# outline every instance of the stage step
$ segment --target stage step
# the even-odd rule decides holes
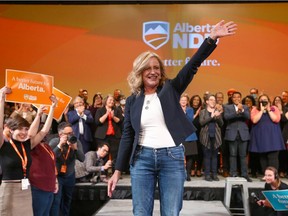
[[[184,200],[183,203],[183,207],[181,213],[180,211],[180,216],[209,216],[213,215],[222,216],[230,216],[229,212],[225,207],[221,201],[197,201],[193,200],[189,201]],[[115,199],[111,199],[95,214],[92,215],[95,216],[132,216],[132,200],[127,199],[125,200]],[[159,200],[155,200],[154,205],[154,212],[153,216],[160,216],[160,209]]]

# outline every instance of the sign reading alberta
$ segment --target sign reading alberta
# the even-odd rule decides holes
[[[262,192],[266,198],[270,203],[275,211],[288,211],[288,190],[273,190],[269,191],[262,191]]]

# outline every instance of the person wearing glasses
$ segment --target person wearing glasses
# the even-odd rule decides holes
[[[75,184],[75,160],[77,159],[83,162],[85,158],[83,151],[81,142],[73,134],[73,130],[71,124],[67,122],[63,122],[58,125],[58,133],[59,137],[54,138],[48,143],[55,153],[56,159],[56,166],[58,174],[57,178],[58,180],[58,192],[54,196],[54,198],[50,212],[50,216],[58,216],[60,211],[62,216],[68,216],[69,214],[73,191]]]

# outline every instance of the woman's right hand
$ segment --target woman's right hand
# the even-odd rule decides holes
[[[6,94],[10,94],[12,91],[10,87],[5,86],[0,89],[0,94],[1,98],[4,98]]]
[[[112,195],[112,194],[116,187],[116,185],[120,178],[121,174],[122,173],[118,170],[115,170],[115,171],[111,178],[109,179],[107,187],[108,189],[107,194],[111,199]]]

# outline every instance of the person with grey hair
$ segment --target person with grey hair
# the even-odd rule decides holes
[[[94,124],[94,119],[91,114],[90,110],[86,109],[85,106],[84,99],[78,96],[73,100],[74,109],[69,111],[67,114],[68,122],[71,123],[74,134],[80,141],[82,143],[83,149],[84,154],[91,150],[91,148],[93,141],[93,137],[91,129],[92,129],[92,125]]]
[[[191,121],[188,120],[179,103],[180,97],[192,80],[201,64],[213,51],[216,47],[216,43],[219,38],[235,34],[237,25],[233,22],[227,22],[221,21],[215,25],[210,34],[187,64],[181,69],[174,79],[168,79],[166,75],[163,63],[158,55],[150,51],[140,54],[133,63],[133,69],[128,78],[128,82],[130,86],[132,94],[126,101],[124,127],[115,168],[115,172],[108,182],[108,196],[112,197],[112,193],[130,157],[130,169],[132,188],[133,214],[139,216],[148,216],[153,214],[154,200],[155,191],[157,183],[159,189],[160,211],[162,216],[173,215],[179,215],[182,206],[184,183],[186,176],[184,161],[184,148],[183,143],[187,136],[196,131]]]

